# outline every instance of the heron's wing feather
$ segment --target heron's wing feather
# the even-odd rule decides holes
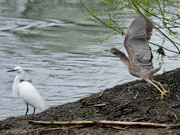
[[[134,64],[139,65],[144,68],[148,69],[152,69],[153,68],[152,61],[152,55],[151,50],[149,46],[148,41],[150,39],[152,31],[153,26],[152,23],[143,17],[139,16],[133,21],[129,28],[125,38],[124,44],[126,49],[128,53],[130,62]]]

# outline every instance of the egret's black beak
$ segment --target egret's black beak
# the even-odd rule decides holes
[[[15,72],[17,70],[14,69],[13,70],[9,70],[6,72]]]

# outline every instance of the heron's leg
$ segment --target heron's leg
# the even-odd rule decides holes
[[[164,93],[169,93],[170,91],[165,90],[165,89],[161,83],[157,81],[153,80],[152,81],[159,85],[162,89]]]
[[[26,117],[29,109],[28,106],[28,104],[25,104],[27,105],[27,107],[25,115]]]
[[[160,99],[163,99],[163,96],[167,94],[163,92],[165,91],[163,91],[155,84],[153,82],[152,85],[158,89],[161,93],[161,95]]]
[[[35,113],[36,108],[34,106],[33,116]]]
[[[160,89],[157,85],[150,80],[146,80],[150,83],[160,91],[161,95],[160,99],[163,99],[163,96],[167,94],[166,93]]]

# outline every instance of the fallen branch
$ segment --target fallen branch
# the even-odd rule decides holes
[[[41,128],[29,130],[27,131],[28,130],[24,131],[23,131],[19,133],[20,135],[25,134],[26,135],[32,133],[37,133],[50,131],[61,130],[68,130],[76,128],[81,128],[85,126],[83,125],[77,125],[79,126],[66,127],[52,128]]]
[[[125,107],[130,104],[132,100],[129,101],[123,104],[118,105],[119,108],[124,107]]]
[[[106,103],[102,103],[100,104],[96,104],[93,106],[98,107],[103,107],[107,105]]]
[[[173,124],[169,125],[170,126],[166,129],[175,129],[180,128],[180,124]]]
[[[121,128],[123,127],[113,126],[107,126],[105,127],[112,128],[118,130],[125,130],[129,127]]]
[[[102,90],[98,96],[98,98],[101,98],[105,90]]]
[[[144,126],[151,127],[164,128],[168,128],[171,126],[168,124],[153,123],[143,122],[132,122],[116,121],[108,121],[104,120],[96,121],[38,121],[28,120],[28,122],[36,124],[49,125],[93,125],[97,124],[112,125],[116,125],[131,126]]]
[[[142,120],[147,119],[147,116],[142,117],[138,118],[137,118],[131,121],[133,122]]]

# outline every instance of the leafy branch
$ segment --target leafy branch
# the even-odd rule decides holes
[[[89,10],[84,4],[81,0],[80,1],[82,5],[90,15],[92,15],[94,18],[107,27],[117,32],[123,34],[121,35],[125,34],[121,32],[123,31],[119,28],[119,30],[118,30],[113,26],[110,25],[104,21],[99,18],[95,12]]]
[[[180,15],[178,11],[177,13],[178,9],[179,11],[180,1],[176,0],[173,1],[169,0],[165,1],[155,0],[152,4],[152,0],[142,0],[144,1],[138,0],[130,0],[126,1],[122,0],[99,0],[99,4],[101,4],[106,7],[106,10],[103,9],[103,13],[107,13],[108,20],[106,20],[102,19],[102,15],[99,14],[90,8],[87,8],[85,4],[80,0],[80,1],[82,5],[91,16],[104,25],[109,28],[119,33],[123,36],[125,34],[124,30],[128,28],[123,26],[116,21],[118,20],[120,15],[122,16],[127,15],[133,15],[134,11],[139,14],[143,16],[149,17],[152,19],[158,19],[158,22],[153,21],[154,27],[158,32],[158,36],[164,41],[168,41],[172,44],[165,47],[164,48],[163,44],[167,44],[167,42],[163,42],[162,46],[156,43],[150,42],[150,44],[160,47],[165,50],[173,53],[180,54],[180,43],[176,42],[180,40],[180,38],[178,35],[178,31],[180,27],[180,21],[179,23]],[[172,49],[171,45],[173,45],[175,49]],[[177,8],[177,11],[173,10]],[[104,38],[105,41],[108,38]]]
[[[165,37],[175,46],[178,51],[179,55],[180,54],[180,50],[174,41],[172,40],[163,32],[157,27],[154,25],[154,28],[157,30]],[[143,16],[144,16],[144,15],[137,6],[135,2],[133,1],[135,0],[131,0],[131,1],[138,12],[139,13]],[[159,18],[159,17],[153,14],[146,10],[142,7],[141,7],[143,10],[156,17]],[[162,19],[162,18],[161,17],[161,19]],[[164,19],[164,18],[163,17],[163,19]]]

